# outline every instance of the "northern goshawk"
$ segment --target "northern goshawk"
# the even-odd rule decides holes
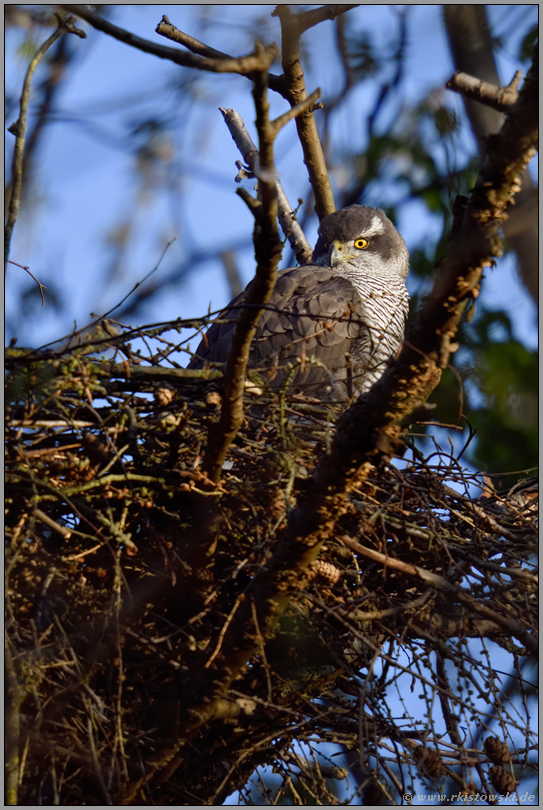
[[[405,280],[408,273],[409,257],[404,240],[383,211],[366,206],[354,205],[326,216],[319,226],[319,236],[310,264],[280,271],[272,296],[260,320],[251,350],[249,365],[276,390],[290,380],[289,392],[301,392],[325,400],[343,400],[366,391],[382,376],[389,360],[395,357],[402,343],[409,301]],[[251,284],[227,306],[205,335],[188,367],[201,368],[210,363],[222,363],[226,361],[240,308]]]

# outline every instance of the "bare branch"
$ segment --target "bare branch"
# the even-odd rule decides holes
[[[22,174],[27,117],[32,77],[38,64],[51,46],[65,33],[73,33],[82,38],[86,37],[85,33],[74,27],[72,17],[63,18],[60,14],[56,14],[58,25],[56,30],[38,50],[30,63],[24,80],[20,103],[20,111],[18,120],[9,127],[8,131],[15,135],[16,139],[12,163],[11,188],[11,195],[5,229],[5,270],[9,254],[13,229],[16,221],[20,205],[20,199],[22,184]]]
[[[505,87],[499,87],[490,83],[476,78],[460,71],[455,72],[446,84],[448,88],[463,95],[467,98],[477,101],[500,112],[509,112],[518,99],[518,89],[523,72],[518,69],[509,85]]]
[[[261,206],[261,202],[253,197],[246,189],[242,188],[237,188],[236,193],[245,203],[255,218],[256,215]]]
[[[309,110],[296,118],[297,129],[315,198],[315,209],[320,220],[335,210],[335,203],[313,112]],[[282,33],[282,63],[284,74],[283,78],[286,97],[292,106],[307,100],[307,95],[301,61],[299,40],[301,32],[297,23],[297,15],[292,14],[288,5],[281,5],[276,7],[274,14],[280,18]]]
[[[293,250],[299,263],[304,264],[310,261],[312,254],[312,249],[295,217],[285,193],[278,178],[276,182],[277,188],[278,216],[281,227]],[[254,174],[259,157],[259,153],[249,134],[241,117],[234,109],[221,109],[222,114],[236,144],[252,174]],[[238,188],[237,193],[241,196],[254,213],[254,204],[259,203],[251,197],[252,203],[248,201],[246,194],[242,194],[242,190]]]
[[[155,32],[167,38],[182,42],[187,47],[194,51],[195,55],[157,44],[136,35],[110,22],[85,5],[64,4],[60,7],[72,12],[98,30],[138,50],[170,61],[178,65],[213,73],[231,73],[243,75],[253,81],[253,72],[261,69],[262,63],[254,58],[254,54],[238,58],[223,54],[184,34],[169,23],[160,22]],[[270,87],[277,92],[282,93],[281,77],[272,75],[270,77]],[[209,55],[201,57],[195,54],[204,52]],[[275,45],[266,46],[272,51]],[[209,56],[213,52],[221,56]]]
[[[226,363],[224,393],[219,422],[214,424],[209,432],[209,440],[203,463],[203,469],[212,481],[219,482],[227,450],[242,424],[244,384],[251,344],[265,304],[269,301],[273,291],[282,247],[277,228],[277,193],[273,151],[275,131],[269,119],[269,103],[267,97],[267,79],[268,63],[256,77],[253,91],[256,111],[256,123],[259,136],[259,160],[255,170],[259,183],[259,196],[262,206],[255,212],[256,218],[254,242],[257,265],[255,276],[247,295],[246,304],[239,316]],[[257,44],[256,52],[263,48]]]
[[[164,14],[162,20],[157,26],[155,30],[156,33],[170,40],[181,44],[195,54],[209,58],[225,60],[232,59],[230,55],[206,45],[193,37],[183,32],[170,22],[169,18]]]
[[[214,59],[229,60],[234,59],[230,55],[213,48],[185,33],[172,24],[165,14],[156,29],[156,33],[182,45],[197,55]],[[268,87],[283,96],[283,90],[282,77],[268,72]],[[251,74],[246,74],[248,79],[253,80],[254,76]]]

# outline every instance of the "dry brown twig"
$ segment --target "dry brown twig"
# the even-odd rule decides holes
[[[34,280],[38,286],[39,291],[41,298],[42,306],[45,306],[45,301],[44,297],[43,290],[47,289],[46,285],[42,284],[30,271],[28,266],[22,265],[12,260],[8,259],[7,262],[15,265],[26,271]]]

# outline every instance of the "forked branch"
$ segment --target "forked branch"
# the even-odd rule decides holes
[[[278,5],[273,13],[280,18],[282,33],[282,53],[283,79],[285,95],[293,107],[307,98],[304,75],[301,62],[300,45],[300,37],[304,30],[322,20],[312,16],[315,12],[304,12],[300,15],[292,14],[288,5]],[[320,221],[329,214],[335,211],[335,203],[317,127],[312,110],[308,110],[302,115],[296,118],[296,124],[299,138],[302,146],[304,157],[315,199],[315,209]],[[348,10],[351,6],[341,6],[341,12]],[[326,16],[321,19],[333,19]],[[317,22],[309,22],[315,18]]]
[[[278,178],[276,182],[277,190],[278,216],[281,227],[295,254],[297,261],[301,264],[309,263],[312,255],[312,249],[295,217],[287,197]],[[235,110],[221,108],[224,119],[249,171],[254,176],[259,158],[259,153],[249,134],[241,117]],[[253,203],[257,202],[252,197],[242,194],[243,198],[248,206],[254,211]],[[315,91],[304,104],[309,105],[320,96],[320,91]],[[293,107],[287,115],[293,113]],[[244,190],[238,188],[238,193]]]
[[[268,63],[261,53],[258,57],[255,53],[239,58],[226,55],[219,57],[202,57],[173,48],[166,47],[144,39],[106,20],[86,5],[62,4],[61,8],[71,12],[86,21],[96,29],[128,45],[141,51],[173,62],[178,65],[213,73],[231,73],[243,75],[249,77],[255,71],[261,70],[264,64],[270,64],[276,52],[276,46],[272,44],[264,48],[264,54],[273,56]]]

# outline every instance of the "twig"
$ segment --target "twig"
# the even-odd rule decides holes
[[[87,722],[87,729],[90,751],[95,774],[103,798],[108,806],[112,806],[113,804],[105,783],[103,777],[97,753],[95,744],[91,718],[89,715]],[[91,710],[89,705],[88,710],[90,715]]]
[[[217,643],[213,652],[209,659],[205,662],[204,668],[208,669],[220,652],[223,640],[229,626],[239,606],[243,600],[242,594],[236,600],[233,607],[228,616],[220,632]]]
[[[50,343],[29,352],[30,355],[39,355],[47,348],[61,342],[68,340],[72,341],[76,337],[91,329],[99,324],[103,327],[107,326],[107,318],[114,312],[147,280],[156,272],[171,244],[177,240],[175,236],[165,246],[155,266],[139,281],[130,290],[120,301],[104,314],[97,317],[82,329],[74,330],[69,334],[62,337]],[[102,340],[93,340],[91,345],[96,348],[107,347],[111,345],[122,344],[129,339],[129,333],[126,332],[115,337],[111,336]],[[74,350],[74,345],[68,345],[54,355],[58,358],[64,354],[69,354]],[[171,322],[172,327],[176,329],[175,322]],[[137,336],[138,330],[134,330]],[[179,326],[182,324],[178,322]]]
[[[470,75],[460,71],[455,72],[446,84],[447,88],[459,93],[467,98],[477,101],[500,112],[505,112],[509,113],[518,100],[518,89],[522,76],[522,71],[517,70],[510,84],[504,87],[500,87],[488,82],[480,80]]]
[[[195,54],[204,57],[223,60],[230,60],[234,57],[213,48],[185,33],[172,24],[167,16],[163,15],[161,23],[159,23],[156,29],[156,33],[182,45]],[[268,84],[269,88],[283,95],[282,77],[268,72]],[[249,73],[245,76],[252,80],[254,77]]]
[[[232,58],[231,55],[206,45],[193,37],[183,32],[172,24],[168,16],[163,15],[161,21],[155,30],[157,34],[185,46],[189,50],[195,54],[208,58],[219,59],[224,60]]]
[[[38,286],[42,302],[42,306],[45,306],[45,302],[43,292],[44,289],[47,289],[46,285],[43,285],[30,271],[28,267],[20,264],[19,263],[9,259],[7,259],[7,262],[15,265],[26,271],[34,280]]]
[[[312,111],[315,103],[321,97],[322,93],[320,88],[319,88],[305,99],[299,102],[288,111],[279,116],[270,123],[272,129],[275,136],[286,123],[295,118],[308,111]]]
[[[312,249],[295,217],[285,193],[278,178],[276,182],[277,190],[278,214],[281,227],[293,250],[299,263],[304,264],[310,261],[312,254]],[[243,158],[251,173],[254,174],[259,157],[259,153],[249,134],[241,117],[235,110],[220,108],[221,112],[233,138]],[[251,208],[254,213],[260,202],[251,197],[252,203],[246,198],[250,196],[242,189],[238,189],[237,192]],[[316,100],[320,94],[319,90],[314,92],[310,98]]]
[[[254,600],[253,598],[251,601],[251,608],[256,634],[260,649],[260,654],[266,675],[267,689],[267,700],[271,703],[273,699],[273,693],[270,668],[266,655],[265,648],[265,643],[260,630],[256,608]]]
[[[5,230],[5,265],[8,261],[12,234],[19,210],[22,184],[22,174],[26,128],[32,77],[37,66],[49,48],[65,33],[73,33],[82,38],[86,38],[86,34],[73,26],[73,17],[64,18],[59,13],[55,12],[58,23],[57,29],[38,50],[29,64],[23,85],[20,101],[20,111],[18,119],[7,129],[16,137],[12,165],[12,189]]]
[[[43,523],[62,535],[65,539],[69,539],[72,535],[72,531],[65,527],[57,523],[47,515],[38,509],[34,509],[33,512],[34,516]]]

